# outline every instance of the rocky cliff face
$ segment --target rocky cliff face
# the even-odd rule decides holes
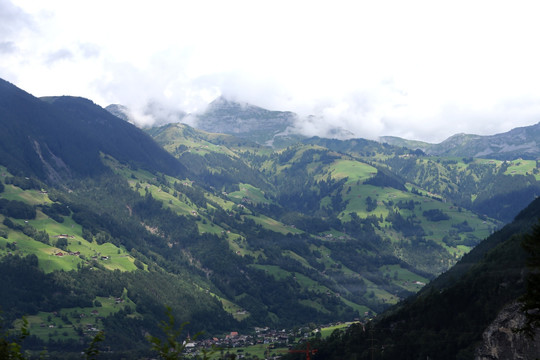
[[[527,337],[524,333],[515,331],[525,325],[525,315],[520,311],[521,306],[518,302],[514,302],[503,309],[489,327],[484,331],[482,344],[476,349],[475,360],[532,360],[540,358],[540,329],[537,329],[533,339]]]
[[[266,143],[273,140],[277,136],[286,134],[288,128],[292,127],[297,115],[291,112],[273,111],[268,110],[245,103],[239,103],[220,97],[212,102],[203,114],[198,115],[195,127],[208,132],[231,134],[236,136],[250,139],[260,143]]]

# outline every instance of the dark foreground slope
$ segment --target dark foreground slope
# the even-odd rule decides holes
[[[148,135],[134,126],[116,117],[87,99],[71,97],[54,97],[39,99],[29,94],[6,81],[0,79],[0,153],[0,157],[10,172],[27,176],[33,175],[49,182],[57,183],[73,178],[98,175],[106,170],[100,159],[100,153],[109,155],[122,162],[126,162],[153,171],[158,171],[173,175],[185,173],[185,168],[151,139]]]
[[[482,333],[496,318],[500,312],[523,295],[526,289],[526,254],[521,245],[524,233],[529,232],[540,216],[540,200],[536,200],[518,215],[514,221],[488,238],[466,256],[450,270],[438,278],[414,297],[408,299],[365,326],[355,325],[345,332],[336,332],[326,341],[315,345],[319,350],[316,359],[369,359],[373,357],[388,359],[472,359],[475,355],[475,349],[482,344]]]

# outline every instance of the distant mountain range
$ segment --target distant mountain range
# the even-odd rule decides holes
[[[301,120],[296,113],[289,111],[274,111],[262,108],[248,103],[235,101],[222,97],[218,97],[208,105],[204,112],[197,114],[188,114],[180,111],[171,113],[167,111],[157,103],[152,103],[145,108],[144,115],[149,116],[154,120],[152,127],[157,127],[172,123],[186,123],[198,129],[213,133],[231,134],[237,137],[251,140],[260,144],[280,148],[293,144],[302,139],[306,138],[296,127]],[[120,104],[112,104],[104,108],[114,115],[133,124],[137,123],[130,109]],[[335,127],[328,130],[326,135],[330,138],[344,139],[354,137],[352,133],[339,127]],[[308,120],[314,117],[310,116]]]
[[[507,160],[519,158],[526,159],[537,159],[540,155],[540,123],[529,126],[516,128],[504,133],[494,135],[486,136],[467,134],[457,134],[452,136],[439,144],[432,144],[424,142],[407,140],[397,137],[384,136],[380,138],[381,142],[413,149],[417,149],[421,150],[427,154],[437,156],[449,156],[468,157],[489,158],[503,160]]]
[[[166,111],[156,103],[148,105],[145,114],[154,118],[155,122],[152,126],[157,127],[168,123],[187,122],[199,129],[213,133],[231,134],[235,136],[252,140],[260,144],[278,147],[284,147],[306,137],[301,135],[295,125],[299,120],[298,115],[289,111],[272,111],[246,103],[242,103],[230,100],[223,97],[217,97],[202,114],[188,114],[181,112],[170,113]],[[440,143],[436,144],[390,136],[383,136],[379,138],[380,142],[416,150],[420,150],[426,154],[436,156],[474,157],[507,160],[519,158],[528,159],[535,159],[540,156],[540,123],[529,126],[516,128],[504,133],[487,136],[460,133],[452,136]],[[105,107],[109,112],[122,119],[135,123],[129,108],[116,104]],[[332,128],[324,137],[339,139],[349,139],[354,138],[354,134],[341,128]]]

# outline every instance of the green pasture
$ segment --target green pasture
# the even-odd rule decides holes
[[[305,300],[300,300],[299,303],[303,305],[314,309],[321,313],[329,314],[332,313],[328,310],[321,304],[316,301],[309,299],[303,299]]]
[[[342,323],[326,327],[320,328],[321,336],[323,339],[328,337],[336,330],[343,330],[347,328],[354,323],[352,322],[345,322],[347,323]]]
[[[237,321],[241,321],[249,317],[250,316],[249,312],[246,311],[239,306],[228,300],[220,297],[217,298],[221,301],[224,310],[232,315]]]
[[[358,312],[361,316],[367,312],[372,311],[371,309],[364,305],[360,305],[353,302],[343,297],[341,297],[340,300],[345,304],[349,306],[354,310]]]
[[[205,193],[205,195],[206,199],[217,205],[222,209],[228,211],[232,210],[234,206],[238,205],[235,202],[227,200],[209,193]],[[214,206],[210,203],[208,206],[213,208]]]
[[[391,279],[394,283],[407,290],[412,292],[416,292],[430,281],[426,278],[425,278],[406,269],[404,269],[399,265],[386,265],[379,268],[379,271],[385,276]]]
[[[326,287],[304,275],[296,272],[292,273],[274,265],[265,265],[255,264],[250,266],[264,271],[278,280],[290,279],[293,275],[292,281],[296,282],[304,289],[321,293],[331,291]],[[340,301],[362,314],[368,311],[372,311],[367,306],[361,305],[355,303],[340,296]],[[321,311],[323,311],[320,304],[311,302],[309,303],[305,303],[305,305],[313,307]],[[379,295],[381,298],[383,293],[385,298],[392,298],[391,294],[381,292]],[[365,281],[373,288],[377,287],[367,280]]]
[[[379,287],[371,281],[366,278],[363,278],[367,286],[367,291],[365,297],[370,297],[370,294],[373,294],[374,298],[375,298],[382,302],[389,304],[396,304],[400,299],[396,296]]]
[[[101,319],[129,307],[133,312],[127,316],[134,317],[141,316],[134,312],[136,307],[134,303],[123,294],[118,302],[116,297],[95,297],[101,306],[84,307],[64,308],[58,311],[52,312],[40,312],[35,315],[26,316],[28,323],[30,334],[36,336],[45,341],[51,339],[56,340],[75,339],[79,339],[80,335],[93,337],[97,331],[102,329],[103,325]],[[17,320],[14,324],[15,328],[19,328],[22,324],[22,320]]]
[[[244,198],[251,202],[256,204],[263,203],[267,204],[271,202],[266,199],[263,191],[256,187],[249,184],[240,183],[240,191],[231,192],[227,195],[232,201],[237,202],[241,202]]]
[[[188,129],[182,124],[177,124],[174,129],[169,129],[165,132],[162,132],[158,134],[152,134],[167,151],[175,155],[177,148],[181,145],[188,147],[188,151],[202,155],[213,152],[218,153],[222,153],[231,156],[235,156],[235,154],[225,146],[214,144],[209,141],[216,141],[220,138],[226,137],[226,135],[208,133],[200,130],[195,131]]]
[[[325,246],[317,247],[314,245],[310,245],[310,250],[317,250],[321,253],[322,257],[317,262],[324,264],[325,268],[333,268],[334,265],[341,265],[339,270],[343,275],[352,276],[357,276],[358,274],[346,266],[333,260],[331,256],[331,251],[327,248]]]
[[[279,266],[275,265],[267,265],[253,264],[248,266],[265,271],[268,274],[272,276],[276,279],[278,280],[282,280],[287,278],[291,276],[291,272],[281,269]]]
[[[47,194],[34,189],[24,190],[11,184],[6,184],[4,190],[0,195],[0,197],[9,200],[16,200],[24,202],[30,205],[37,205],[48,204],[52,203]]]
[[[0,256],[4,256],[10,254],[24,256],[32,254],[37,255],[39,266],[44,272],[49,273],[58,270],[70,271],[71,270],[77,269],[77,265],[83,262],[77,257],[57,257],[53,255],[55,248],[32,239],[20,232],[11,231],[8,236],[8,240],[0,237]],[[6,247],[7,243],[12,243],[16,242],[16,250],[12,251]]]
[[[390,212],[396,209],[399,202],[405,202],[414,201],[415,205],[414,210],[400,209],[399,212],[403,217],[413,216],[415,220],[420,222],[420,226],[425,230],[427,239],[430,239],[444,246],[441,239],[453,229],[452,225],[456,225],[467,221],[468,225],[474,228],[472,234],[480,240],[484,239],[492,233],[500,224],[490,219],[483,220],[471,212],[448,203],[391,188],[381,188],[370,185],[359,185],[353,186],[343,194],[344,201],[348,201],[347,207],[340,215],[341,221],[350,221],[349,213],[353,212],[357,213],[359,217],[364,218],[368,216],[373,216],[386,218]],[[433,209],[439,209],[449,216],[450,220],[434,221],[429,221],[423,216],[423,212]],[[368,195],[372,200],[377,202],[377,207],[372,211],[368,213],[366,201]],[[467,233],[463,233],[459,235],[464,239]],[[451,251],[457,251],[453,247]]]
[[[197,221],[198,230],[200,234],[208,233],[211,234],[219,235],[223,233],[224,229],[221,227],[208,220],[204,219],[200,221]]]
[[[248,255],[252,256],[256,258],[260,255],[264,255],[263,251],[252,251],[247,249],[247,240],[240,235],[233,233],[226,233],[225,234],[230,248],[234,253],[240,256],[244,256]]]
[[[321,292],[326,292],[330,290],[327,287],[319,284],[319,283],[300,273],[287,271],[282,269],[278,266],[274,265],[265,265],[255,264],[250,266],[264,271],[278,280],[290,279],[292,275],[292,281],[296,282],[304,289],[312,291]]]
[[[302,288],[309,289],[307,290],[318,292],[325,292],[330,291],[327,287],[322,285],[315,281],[304,275],[299,273],[295,273],[295,278],[296,282],[302,286]]]
[[[0,238],[1,245],[0,254],[5,255],[10,251],[4,246],[8,243],[17,242],[17,249],[15,253],[24,256],[34,253],[38,258],[40,268],[47,273],[57,270],[69,271],[74,270],[92,260],[96,260],[106,268],[111,270],[130,271],[135,271],[134,258],[124,249],[118,247],[111,243],[99,244],[95,242],[89,242],[81,237],[82,228],[69,217],[65,217],[64,223],[57,223],[38,210],[36,219],[27,221],[16,219],[12,221],[21,225],[28,223],[39,231],[46,231],[49,235],[49,245],[37,241],[18,231],[14,231],[0,224],[0,228],[8,230],[8,239]],[[56,245],[59,235],[67,235],[67,251],[78,252],[83,256],[68,255],[66,250],[59,249]],[[62,252],[63,256],[55,255]],[[0,216],[1,220],[3,221],[3,216]]]
[[[537,169],[536,164],[536,160],[527,160],[517,159],[519,160],[508,161],[509,166],[507,170],[505,171],[504,175],[527,175],[534,174],[534,170]],[[534,175],[536,180],[540,180],[540,173]]]
[[[56,222],[56,221],[50,218],[42,212],[38,210],[36,213],[36,218],[28,221],[29,224],[33,226],[36,230],[41,231],[45,230],[48,233],[52,240],[54,236],[61,234],[67,234],[82,237],[82,227],[74,221],[72,219],[70,216],[63,216],[64,221],[61,223]],[[25,222],[22,220],[18,220],[14,219],[13,221],[23,226]]]
[[[163,191],[161,187],[145,183],[142,190],[144,192],[146,188],[152,194],[153,198],[162,202],[164,206],[170,208],[174,212],[180,215],[193,215],[193,211],[197,212],[197,207],[194,205],[190,205],[185,202],[181,201],[173,195],[174,191],[173,190]]]
[[[246,217],[252,220],[256,223],[262,226],[266,229],[285,235],[290,233],[295,234],[299,234],[303,233],[303,231],[284,224],[274,219],[268,217],[264,215],[253,216],[248,214]]]
[[[312,269],[313,269],[311,265],[302,257],[294,252],[290,250],[283,250],[282,253],[282,255],[287,256],[299,262],[304,266],[307,268]]]
[[[387,217],[388,211],[382,202],[394,201],[395,202],[402,200],[407,201],[412,198],[412,194],[404,192],[391,188],[381,188],[376,186],[359,184],[358,186],[352,186],[342,194],[344,201],[347,201],[347,207],[339,216],[346,221],[350,220],[349,212],[353,212],[357,213],[359,217],[364,218],[371,215]],[[369,197],[378,203],[377,208],[370,212],[367,211],[367,206],[366,199]]]
[[[348,160],[338,160],[329,166],[329,171],[333,179],[340,179],[348,177],[347,184],[357,183],[358,181],[362,182],[372,177],[377,174],[377,169],[367,164],[358,161]]]

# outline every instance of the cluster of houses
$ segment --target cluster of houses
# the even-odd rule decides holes
[[[59,251],[53,254],[56,256],[60,256],[58,257],[67,256],[80,256],[80,252],[79,251],[73,252],[69,251],[65,252]]]
[[[70,251],[62,252],[63,251],[59,251],[52,254],[55,256],[61,257],[66,256],[79,256],[82,254],[78,251],[74,252]],[[93,260],[98,260],[96,259],[105,260],[109,260],[110,258],[109,256],[101,255],[102,256],[95,255],[90,258]]]
[[[220,338],[214,337],[212,339],[198,340],[193,341],[188,338],[185,348],[185,352],[189,354],[197,354],[200,350],[215,347],[226,350],[227,349],[246,347],[256,345],[266,345],[270,348],[277,347],[288,347],[293,345],[292,341],[296,342],[299,335],[303,338],[306,339],[314,335],[314,332],[321,331],[317,329],[313,331],[307,328],[302,329],[300,333],[292,330],[274,330],[267,327],[262,328],[256,327],[253,335],[243,335],[236,332],[232,332],[224,337]]]
[[[194,354],[205,348],[216,347],[222,349],[226,349],[246,347],[258,344],[274,344],[278,343],[287,346],[289,342],[289,338],[295,335],[284,330],[271,330],[267,328],[255,328],[255,335],[243,335],[236,332],[232,332],[229,334],[222,338],[213,337],[212,339],[208,339],[197,341],[191,341],[189,338],[184,351],[189,354]]]

